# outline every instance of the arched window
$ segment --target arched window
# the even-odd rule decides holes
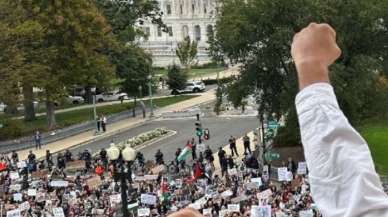
[[[199,25],[196,25],[194,28],[194,38],[196,41],[200,41],[201,39],[201,29]]]
[[[189,37],[189,29],[187,25],[184,25],[182,28],[182,38],[185,39],[187,37]]]

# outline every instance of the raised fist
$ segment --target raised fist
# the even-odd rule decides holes
[[[336,40],[336,31],[327,24],[320,24],[312,23],[294,36],[291,51],[292,56],[297,67],[300,64],[308,63],[319,64],[323,66],[329,66],[341,55],[341,51],[337,45]]]

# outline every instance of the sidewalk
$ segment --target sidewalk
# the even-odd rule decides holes
[[[170,112],[182,110],[204,103],[215,100],[215,90],[209,90],[200,96],[195,98],[183,101],[170,106],[164,107],[155,111],[155,117],[153,118],[142,119],[142,118],[133,118],[129,121],[127,119],[114,123],[107,125],[107,132],[101,135],[95,136],[94,134],[94,130],[92,130],[51,143],[43,145],[41,150],[36,150],[33,148],[18,151],[19,159],[26,159],[28,155],[30,150],[34,150],[33,151],[37,158],[41,158],[45,156],[46,150],[50,150],[51,153],[55,153],[63,151],[77,146],[82,145],[102,139],[137,126],[147,121],[149,121],[159,117],[162,114],[166,112]]]

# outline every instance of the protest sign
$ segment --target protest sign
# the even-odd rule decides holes
[[[59,180],[54,180],[50,182],[50,186],[53,187],[67,187],[69,183],[67,182],[69,181]]]
[[[10,217],[21,217],[21,213],[20,209],[13,209],[15,210],[7,211],[7,215],[5,216]]]
[[[251,178],[251,182],[258,183],[259,187],[260,186],[262,185],[262,181],[260,177],[256,178]]]
[[[259,189],[260,187],[259,183],[255,182],[252,182],[245,184],[245,188],[249,190]]]
[[[212,216],[212,209],[210,208],[206,209],[203,209],[203,213],[202,211],[203,216]]]
[[[205,152],[206,148],[206,145],[202,143],[203,144],[197,144],[197,148],[196,146],[198,152]]]
[[[19,206],[20,211],[28,210],[30,207],[30,205],[28,201],[21,203]]]
[[[33,172],[31,173],[31,177],[34,179],[41,179],[46,178],[48,174],[48,170],[41,170],[39,171]]]
[[[221,196],[222,198],[226,198],[232,196],[233,194],[234,193],[230,190],[227,190],[223,192],[222,191]]]
[[[200,210],[201,209],[201,205],[197,203],[193,203],[189,205],[189,209],[190,208],[197,210]]]
[[[20,193],[14,193],[13,196],[13,200],[16,201],[22,201],[22,194]]]
[[[279,168],[278,169],[278,181],[286,181],[287,179],[287,174],[288,170],[287,172],[287,167],[281,167]]]
[[[240,204],[228,204],[227,208],[228,206],[228,211],[231,212],[240,212]]]
[[[114,194],[116,195],[111,195],[110,198],[110,203],[113,204],[117,204],[121,203],[121,195],[119,194]]]
[[[27,194],[29,196],[36,196],[37,192],[37,190],[35,189],[28,189]]]
[[[85,168],[86,167],[85,162],[86,161],[80,160],[74,160],[76,161],[71,161],[66,164],[66,170],[68,171],[81,170]]]
[[[141,194],[141,203],[149,205],[155,205],[157,200],[157,197],[153,195],[147,194]]]
[[[142,216],[149,216],[150,214],[150,209],[148,208],[140,208],[142,209],[138,209],[138,215],[139,217]]]
[[[262,192],[260,192],[257,194],[257,198],[260,199],[268,199],[272,194],[272,193],[271,189],[268,189]]]
[[[290,182],[291,181],[293,180],[293,176],[292,172],[290,172],[288,171],[286,175],[286,181]]]
[[[240,203],[240,202],[248,200],[250,198],[246,195],[241,195],[239,196],[231,199],[232,204],[233,203]]]
[[[302,175],[307,174],[307,163],[305,162],[299,162],[298,165],[297,174]]]
[[[299,211],[299,217],[313,217],[314,215],[313,210],[310,209],[308,210]]]
[[[146,181],[145,177],[143,176],[135,176],[134,181],[139,182]]]
[[[265,205],[267,206],[252,206],[251,209],[251,217],[271,217],[271,206],[269,205]]]
[[[52,208],[53,216],[56,217],[65,217],[64,212],[62,208],[63,207],[55,207],[57,208]]]
[[[164,165],[160,165],[155,167],[151,170],[152,172],[152,174],[157,174],[162,173],[166,169]]]
[[[17,167],[20,169],[27,167],[27,165],[25,161],[20,161],[17,163]]]
[[[146,175],[144,176],[145,180],[151,180],[149,181],[156,180],[158,179],[158,175]]]
[[[10,176],[11,180],[16,180],[20,178],[19,173],[17,172],[10,172]]]
[[[14,185],[10,185],[10,190],[13,191],[17,191],[17,192],[21,190],[22,187],[21,184],[12,184]]]
[[[137,206],[139,205],[137,201],[136,203],[128,204],[128,207],[126,207],[130,210],[134,208],[139,207]]]
[[[86,182],[89,187],[89,188],[94,189],[95,189],[102,184],[101,177],[97,176],[94,176],[86,180]]]
[[[228,210],[224,209],[223,211],[222,209],[219,213],[219,217],[222,217],[227,216],[228,212]]]
[[[263,170],[262,178],[264,182],[267,182],[269,179],[269,169],[268,165],[264,165]]]
[[[235,168],[231,169],[228,169],[228,174],[231,176],[239,174],[238,173],[237,169]]]
[[[46,196],[44,192],[38,192],[36,196],[37,203],[38,202],[42,202],[46,200]]]

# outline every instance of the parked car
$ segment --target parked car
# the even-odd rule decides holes
[[[79,96],[68,96],[67,98],[66,96],[66,100],[68,103],[77,104],[81,104],[85,102],[83,101],[85,101],[83,97]]]
[[[191,81],[186,83],[184,88],[182,89],[173,89],[172,92],[173,95],[176,95],[184,93],[194,93],[201,92],[206,90],[206,88],[205,84],[201,81]]]
[[[97,102],[112,101],[123,100],[128,99],[128,95],[125,93],[117,91],[118,92],[107,92],[100,94],[96,95],[96,100]]]

